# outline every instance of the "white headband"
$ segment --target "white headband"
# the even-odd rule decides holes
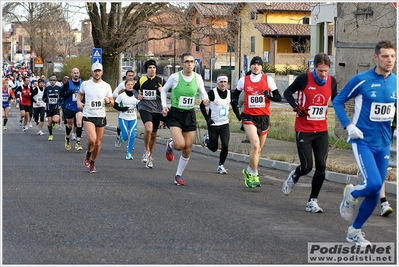
[[[218,77],[217,78],[217,83],[222,82],[220,81],[224,81],[228,82],[228,77],[226,76],[220,76]]]

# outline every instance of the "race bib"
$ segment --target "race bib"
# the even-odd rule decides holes
[[[378,103],[374,102],[371,104],[370,113],[370,120],[375,122],[390,121],[394,119],[395,109],[394,103]]]
[[[49,104],[57,104],[58,99],[56,98],[49,98]]]
[[[130,108],[125,112],[129,114],[134,114],[135,113],[135,109],[134,108]]]
[[[154,90],[143,89],[143,99],[148,100],[155,100],[156,98],[156,91]]]
[[[182,96],[180,96],[179,102],[179,106],[177,107],[182,108],[190,108],[194,107],[195,99],[194,97]]]
[[[262,95],[249,95],[248,98],[248,107],[251,108],[260,108],[265,107],[265,97]]]
[[[308,111],[310,116],[307,117],[308,120],[325,120],[328,107],[326,106],[309,106],[309,111]]]
[[[99,100],[97,101],[90,101],[90,103],[87,108],[90,110],[97,110],[102,108],[102,103],[104,102]]]
[[[2,98],[3,103],[4,102],[8,102],[8,97],[4,96]]]
[[[226,117],[227,115],[227,111],[226,106],[222,106],[221,108],[220,106],[219,115],[221,117]]]
[[[77,92],[73,94],[72,95],[72,101],[77,101],[77,97],[78,93]]]

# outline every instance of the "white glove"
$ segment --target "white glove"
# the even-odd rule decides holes
[[[352,139],[364,139],[363,132],[359,129],[353,124],[349,124],[346,128],[346,129],[348,132],[348,136]]]

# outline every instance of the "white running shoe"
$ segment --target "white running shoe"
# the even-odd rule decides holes
[[[220,174],[227,174],[227,169],[224,168],[224,165],[219,165],[217,168],[217,172]]]
[[[148,160],[150,155],[150,151],[144,150],[143,153],[141,161],[144,163],[147,163]]]
[[[77,134],[73,133],[71,135],[71,140],[76,140],[76,135]]]
[[[32,122],[30,120],[29,124],[29,128],[32,128]]]
[[[146,168],[153,168],[153,159],[150,155],[150,157],[148,157],[148,159],[146,163]]]
[[[120,141],[119,136],[118,136],[115,141],[115,147],[119,148],[121,146],[121,142]]]
[[[352,184],[347,184],[345,188],[344,189],[343,195],[343,199],[340,206],[340,212],[341,216],[344,220],[351,221],[355,213],[356,209],[357,199],[354,199],[350,194],[355,185]]]
[[[40,130],[38,130],[40,131],[36,134],[41,136],[45,134]]]
[[[385,216],[387,216],[393,212],[393,209],[391,208],[389,203],[387,202],[389,201],[384,201],[386,202],[381,203],[381,216],[387,217]]]
[[[203,147],[207,147],[207,140],[209,140],[209,136],[208,133],[205,133],[202,140],[202,143],[201,143]]]
[[[295,172],[295,170],[293,170],[289,175],[287,179],[283,184],[282,187],[282,192],[287,196],[289,195],[295,185],[295,180],[294,182],[293,176]]]
[[[319,207],[317,202],[318,202],[316,198],[311,198],[310,201],[307,202],[306,207],[306,211],[316,213],[323,213],[323,209]]]
[[[357,246],[366,247],[371,245],[370,241],[367,240],[363,237],[365,236],[364,232],[361,231],[361,229],[356,229],[351,226],[348,229],[348,231],[346,239],[349,242],[356,243]]]

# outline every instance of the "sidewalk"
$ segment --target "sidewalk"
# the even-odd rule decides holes
[[[285,171],[290,172],[299,164],[299,160],[297,154],[296,144],[292,142],[288,142],[269,138],[267,138],[265,146],[262,150],[259,165],[263,167],[272,168]],[[241,133],[231,133],[229,147],[229,153],[227,159],[245,162],[249,162],[249,158],[250,144],[241,142],[246,138],[244,131]],[[353,167],[356,163],[351,150],[337,149],[331,149],[328,156],[328,161],[343,166]],[[334,182],[345,183],[349,181],[354,184],[358,183],[356,175],[326,171],[326,179]],[[219,150],[213,153],[208,149],[201,146],[202,136],[206,133],[206,129],[197,129],[196,135],[192,151],[214,156],[219,157]],[[116,131],[117,119],[118,112],[111,111],[107,111],[107,128]],[[165,145],[168,138],[170,138],[170,129],[158,129],[157,143]],[[387,181],[386,186],[386,192],[396,194],[396,182]],[[144,127],[140,118],[138,121],[139,124],[137,138],[142,138],[144,131]],[[307,175],[312,178],[314,170]]]

